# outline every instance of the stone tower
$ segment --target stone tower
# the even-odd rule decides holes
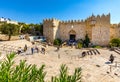
[[[108,44],[110,40],[110,14],[106,15],[103,14],[102,16],[99,15],[95,16],[93,15],[86,20],[86,27],[87,29],[86,30],[90,38],[92,43],[95,45],[102,45],[100,46],[108,45]]]
[[[43,34],[47,39],[47,41],[53,42],[54,40],[55,39],[59,37],[58,26],[59,28],[59,20],[55,19],[45,19],[43,22]]]

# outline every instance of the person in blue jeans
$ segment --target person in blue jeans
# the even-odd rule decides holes
[[[33,46],[31,49],[31,53],[33,54],[34,52]]]

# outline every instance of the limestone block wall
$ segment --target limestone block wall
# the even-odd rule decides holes
[[[116,33],[116,29],[113,27],[111,27],[110,30],[110,39],[115,38],[117,37]]]
[[[63,41],[70,39],[69,38],[68,36],[69,28],[68,26],[67,28],[67,24],[60,24],[59,29],[60,37],[59,38]]]
[[[91,36],[92,34],[91,41],[94,45],[99,45],[104,46],[109,44],[110,38],[110,14],[106,15],[103,14],[102,16],[97,15],[97,16],[92,15],[92,16],[87,19],[87,20],[92,21],[94,20],[95,21],[94,25],[91,25],[93,26],[89,28],[92,28],[91,31]]]
[[[97,16],[92,15],[92,16],[83,21],[84,20],[79,21],[81,20],[75,21],[77,20],[65,21],[61,21],[54,19],[47,19],[43,21],[43,33],[46,38],[50,41],[52,42],[55,40],[53,39],[59,38],[64,41],[67,40],[71,39],[70,38],[70,33],[69,33],[71,30],[75,32],[76,37],[75,38],[76,40],[81,39],[85,39],[85,37],[86,33],[87,33],[92,43],[96,45],[100,45],[103,46],[108,44],[110,40],[110,38],[113,34],[114,35],[118,37],[120,37],[120,28],[115,28],[113,32],[110,27],[111,27],[110,24],[110,14],[106,15],[103,14],[102,16],[97,15]],[[94,21],[92,20],[96,21],[94,25],[91,24],[91,21]],[[73,29],[72,27],[73,25]]]
[[[92,29],[94,29],[94,27],[106,27],[110,28],[110,13],[107,15],[102,14],[100,17],[100,15],[94,16],[93,13],[91,17],[90,15],[90,17],[86,19],[86,30],[90,39],[94,38],[93,37],[92,35],[93,33]],[[94,24],[93,22],[94,20]]]
[[[84,23],[82,24],[78,24],[74,25],[74,29],[76,32],[76,40],[81,39],[85,39],[86,31],[86,27],[85,29],[86,25]]]
[[[59,24],[59,20],[55,19],[46,19],[45,21],[44,19],[43,28],[43,34],[47,39],[47,41],[54,42],[54,39],[59,38],[59,29],[58,31]]]
[[[53,40],[59,38],[60,37],[59,34],[59,20],[53,20]]]
[[[53,25],[52,21],[47,22],[49,21],[44,21],[43,26],[43,34],[47,39],[47,41],[53,42],[53,37],[54,33],[53,35],[54,31],[53,33],[54,29],[53,31]]]
[[[93,27],[92,30],[92,43],[95,45],[99,45],[104,46],[109,44],[110,38],[110,29],[111,28],[107,27],[102,26],[104,27],[97,26],[99,27]]]
[[[69,32],[72,30],[76,32],[76,40],[80,39],[84,39],[85,37],[85,29],[86,31],[85,27],[86,25],[82,23],[61,23],[59,28],[60,36],[60,37],[63,41],[68,40],[69,40],[70,36]],[[73,25],[73,29],[72,27]]]
[[[119,27],[114,30],[116,30],[116,34],[117,38],[120,38],[120,27],[118,26]]]
[[[112,26],[111,24],[110,33],[110,39],[115,38],[120,38],[120,25],[114,24]]]

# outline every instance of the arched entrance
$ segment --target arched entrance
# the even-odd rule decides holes
[[[69,33],[69,40],[75,41],[76,39],[76,32],[74,30],[70,30]]]

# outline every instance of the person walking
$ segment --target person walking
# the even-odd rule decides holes
[[[34,52],[33,46],[31,49],[31,53],[33,54]]]
[[[24,48],[24,52],[28,51],[27,50],[27,45],[25,44]]]
[[[37,46],[34,48],[38,51],[36,52],[39,53],[39,50]]]
[[[42,46],[41,51],[45,56],[45,48],[44,49]]]
[[[114,57],[111,53],[109,60],[112,64],[114,60]]]

